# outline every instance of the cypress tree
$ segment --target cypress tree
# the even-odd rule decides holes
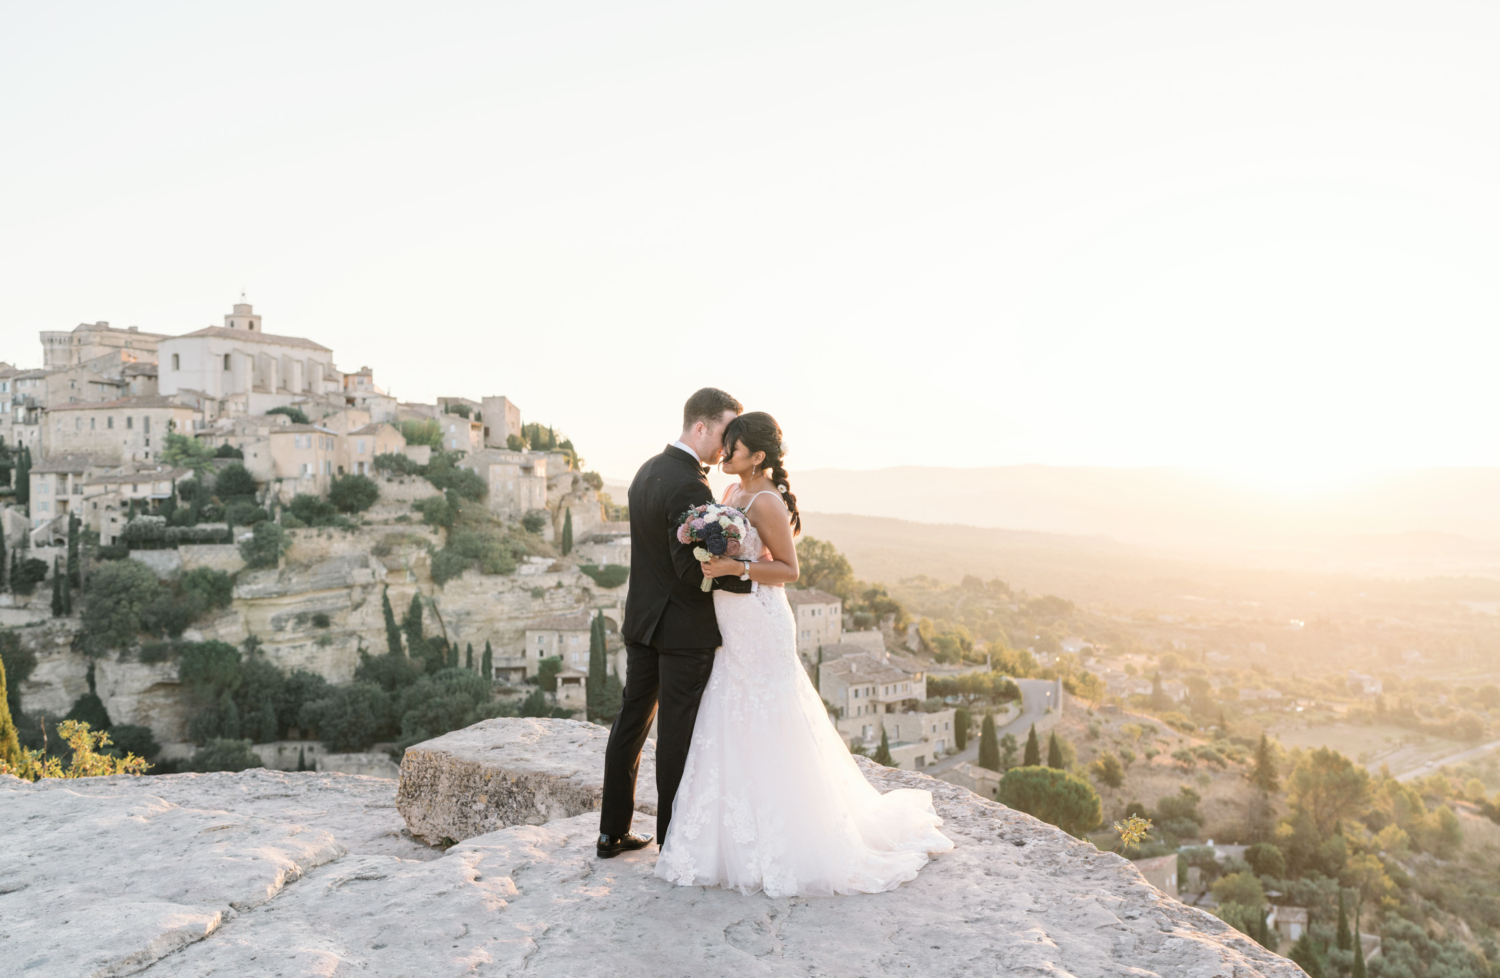
[[[1049,735],[1049,741],[1047,767],[1060,770],[1064,767],[1063,753],[1055,731]]]
[[[1033,723],[1030,729],[1023,756],[1023,766],[1040,766],[1041,761],[1039,740]]]
[[[70,514],[68,522],[67,553],[67,573],[68,583],[74,586],[80,586],[79,569],[79,531],[80,521],[76,514]]]
[[[968,730],[971,721],[969,711],[962,707],[958,707],[955,712],[954,725],[954,747],[961,751],[967,748]]]
[[[424,647],[423,638],[422,606],[419,593],[414,593],[402,626],[406,636],[408,653],[413,656],[420,655]]]
[[[571,507],[565,511],[565,517],[563,526],[560,546],[561,552],[565,556],[570,554],[573,544],[573,531],[571,515]]]
[[[1366,964],[1363,951],[1362,941],[1359,937],[1359,907],[1356,906],[1356,918],[1354,934],[1354,960],[1351,972],[1351,978],[1367,978]]]
[[[1351,951],[1351,938],[1343,888],[1341,886],[1338,893],[1338,910],[1336,940],[1336,946],[1343,951]]]
[[[52,582],[51,611],[53,617],[62,617],[64,613],[62,593],[62,579],[63,573],[60,559],[55,559],[54,564]]]
[[[73,612],[72,587],[70,575],[64,574],[61,584],[63,616],[71,616]]]
[[[19,550],[12,550],[8,577],[10,585],[10,589],[13,595],[17,593],[17,577],[19,566]]]
[[[30,499],[30,490],[29,477],[32,464],[29,450],[23,445],[18,454],[15,466],[15,502],[24,507],[29,507]]]
[[[603,718],[605,685],[607,677],[606,640],[602,612],[591,621],[590,634],[590,651],[589,666],[586,682],[587,711],[589,719],[598,720]]]
[[[490,641],[487,638],[481,661],[481,670],[482,674],[487,681],[493,681],[493,655]]]
[[[308,770],[305,758],[305,747],[299,747],[299,757],[296,770],[299,772],[304,772]]]
[[[3,529],[0,529],[0,587],[3,587],[8,578],[7,572],[9,565],[6,560],[6,549]]]
[[[886,766],[894,766],[889,747],[889,742],[886,729],[882,726],[881,740],[880,744],[872,758],[877,763]]]
[[[226,527],[226,543],[231,545],[235,543],[234,526],[232,519],[226,511],[225,517]]]
[[[260,710],[259,723],[260,732],[258,738],[260,742],[269,742],[277,740],[277,717],[271,695],[267,693],[263,697]]]
[[[1001,767],[1000,755],[993,714],[987,712],[983,718],[977,761],[978,766],[994,771],[999,772]]]
[[[18,732],[10,712],[6,676],[3,659],[0,659],[0,764],[19,765],[21,757]]]
[[[446,663],[449,668],[458,668],[458,649],[456,643],[447,645],[447,656]]]
[[[383,592],[382,603],[382,608],[388,647],[388,653],[394,656],[404,655],[402,644],[401,633],[397,625],[389,597],[388,588]]]
[[[241,726],[238,708],[227,691],[222,696],[221,702],[222,706],[222,736],[226,739],[239,740],[241,735]]]
[[[1301,966],[1310,978],[1324,978],[1323,961],[1320,947],[1312,937],[1310,931],[1304,931],[1293,946],[1288,956],[1291,960]]]
[[[1151,705],[1153,709],[1161,710],[1165,707],[1166,701],[1162,688],[1162,684],[1160,671],[1157,671],[1153,678],[1153,683],[1151,695]]]
[[[1279,778],[1274,754],[1269,744],[1266,734],[1262,733],[1251,774],[1251,781],[1265,796],[1274,793],[1279,789]]]
[[[466,645],[465,660],[465,667],[468,671],[473,672],[475,667],[474,660],[474,652],[471,641]]]

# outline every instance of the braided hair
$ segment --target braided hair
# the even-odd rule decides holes
[[[782,431],[775,419],[767,413],[758,411],[741,414],[729,422],[722,435],[725,457],[732,457],[738,446],[743,444],[752,455],[758,452],[766,453],[761,469],[769,472],[789,512],[794,535],[800,534],[801,520],[795,495],[790,491],[788,476],[784,466],[785,446]]]

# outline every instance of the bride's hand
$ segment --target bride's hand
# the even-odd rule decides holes
[[[738,559],[723,556],[719,556],[702,563],[704,577],[711,578],[722,576],[732,576],[737,578],[745,573],[744,562]]]

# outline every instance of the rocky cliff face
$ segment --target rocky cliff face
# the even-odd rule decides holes
[[[26,975],[388,975],[660,976],[665,975],[1020,975],[1298,976],[1303,972],[1202,912],[1173,901],[1146,883],[1129,863],[951,784],[862,762],[877,788],[917,787],[929,790],[956,846],[895,892],[855,897],[784,899],[670,885],[653,876],[654,849],[601,862],[593,853],[596,812],[488,830],[441,852],[413,842],[396,810],[396,784],[364,777],[262,771],[30,784],[0,782],[0,957]],[[586,779],[595,750],[568,724],[549,732],[549,721],[491,721],[489,760],[460,755],[484,748],[484,735],[445,752],[456,765],[482,763],[539,779]]]

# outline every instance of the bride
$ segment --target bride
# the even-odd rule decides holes
[[[722,641],[699,710],[686,763],[655,873],[679,885],[724,886],[746,893],[763,890],[772,897],[882,892],[914,878],[931,854],[952,849],[926,790],[898,789],[882,795],[862,776],[801,664],[796,649],[795,620],[782,586],[799,578],[793,538],[802,523],[783,466],[782,432],[774,419],[762,411],[735,417],[724,431],[724,473],[740,477],[721,501],[745,512],[752,527],[742,551],[749,559],[718,557],[703,564],[705,577],[746,576],[755,583],[752,593],[713,592]]]

